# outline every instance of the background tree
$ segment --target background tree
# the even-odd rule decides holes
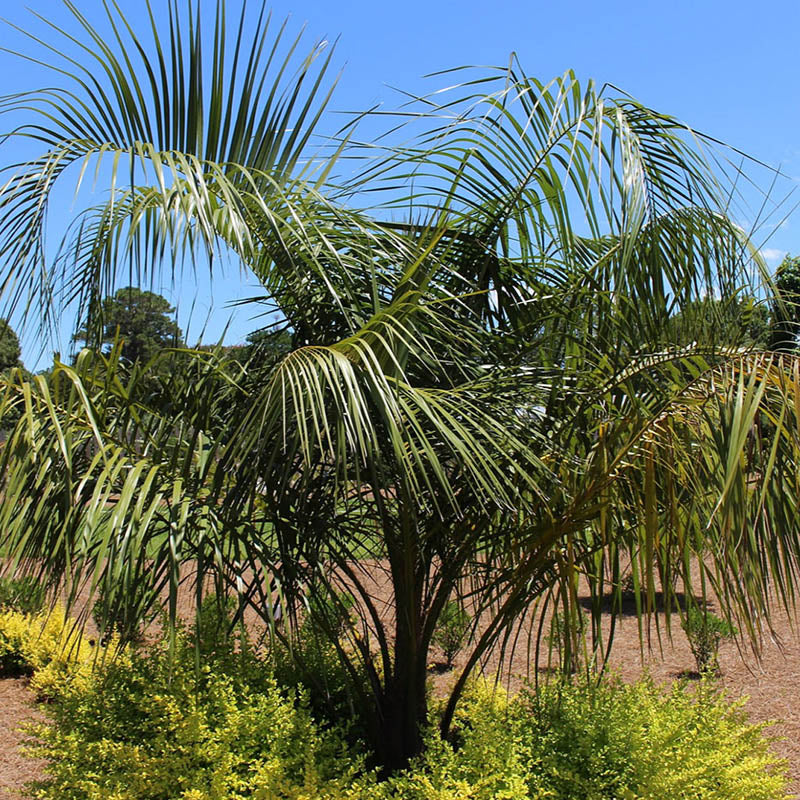
[[[20,359],[21,351],[19,339],[7,320],[0,318],[0,383],[4,384],[12,369],[19,367],[25,369]],[[8,408],[3,416],[0,429],[4,434],[13,427],[21,415],[20,408]]]
[[[775,298],[772,304],[772,315],[769,342],[770,349],[788,352],[795,352],[798,348],[798,336],[800,332],[800,257],[792,256],[787,254],[777,269],[774,280]]]
[[[705,346],[753,348],[757,350],[769,348],[771,333],[771,312],[766,304],[749,295],[736,294],[727,298],[706,297],[688,302],[671,317],[666,329],[665,342],[672,345],[683,346],[690,344]]]
[[[245,344],[229,347],[229,355],[242,365],[248,365],[253,373],[257,373],[261,369],[270,369],[293,349],[293,337],[291,332],[284,327],[268,327],[253,331],[246,336]]]
[[[21,350],[19,340],[16,334],[6,319],[0,319],[0,371],[6,371],[14,367],[21,366],[20,356]]]
[[[147,362],[165,348],[183,346],[182,333],[173,317],[175,310],[162,295],[130,286],[117,289],[114,295],[103,299],[99,313],[91,319],[95,329],[84,327],[74,335],[73,340],[101,344],[111,344],[118,336],[122,341],[120,355],[130,362],[140,361]]]
[[[557,605],[569,635],[562,653],[568,665],[579,642],[578,580],[588,581],[593,611],[588,645],[600,661],[608,646],[598,619],[609,593],[618,597],[622,566],[632,563],[642,616],[652,617],[660,582],[669,619],[678,575],[687,594],[715,588],[720,608],[755,645],[768,622],[771,578],[788,605],[799,575],[797,373],[792,360],[710,346],[665,351],[663,341],[673,311],[708,296],[729,297],[765,265],[726,212],[737,183],[712,170],[695,146],[699,135],[665,115],[566,74],[544,85],[516,64],[464,77],[464,85],[424,98],[405,147],[368,146],[363,168],[343,184],[332,180],[340,153],[363,154],[346,136],[328,153],[311,159],[307,145],[328,100],[323,49],[316,45],[298,67],[267,36],[265,17],[249,25],[243,13],[232,48],[221,3],[210,27],[175,4],[167,42],[155,25],[142,40],[108,7],[118,40],[109,43],[76,11],[89,62],[66,64],[62,87],[14,100],[32,119],[14,133],[46,148],[41,156],[13,169],[0,194],[1,242],[8,286],[48,287],[53,266],[43,262],[47,201],[66,163],[109,158],[112,198],[79,216],[55,265],[90,320],[130,252],[144,284],[183,259],[226,251],[256,278],[292,336],[292,349],[254,380],[217,350],[181,359],[155,400],[142,369],[121,369],[121,352],[81,353],[74,367],[56,365],[59,381],[17,380],[5,405],[26,408],[0,456],[0,545],[14,564],[46,574],[70,601],[87,582],[111,604],[145,596],[166,606],[174,622],[182,573],[199,604],[209,581],[257,611],[322,702],[331,701],[334,670],[320,670],[300,635],[304,618],[338,662],[348,701],[387,772],[403,765],[422,748],[421,727],[427,719],[427,668],[432,638],[446,604],[457,597],[476,621],[440,723],[445,736],[467,679],[494,648],[508,649],[526,615]],[[762,449],[771,457],[757,473],[747,467],[746,446],[762,416],[774,421]],[[286,628],[275,625],[271,579],[280,584]],[[387,609],[374,596],[381,582],[391,593]]]

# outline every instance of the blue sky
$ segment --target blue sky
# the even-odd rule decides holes
[[[788,178],[780,183],[776,198],[800,182],[800,62],[797,58],[800,3],[787,0],[763,0],[759,3],[712,0],[578,2],[541,2],[410,0],[397,3],[296,1],[276,0],[271,6],[277,19],[291,14],[290,27],[307,23],[309,39],[339,39],[333,63],[344,69],[332,108],[356,111],[379,103],[393,108],[399,101],[391,86],[418,93],[437,87],[445,79],[422,80],[425,73],[465,64],[505,64],[513,49],[527,73],[546,80],[571,68],[582,78],[614,83],[648,105],[674,116],[782,170]],[[235,271],[211,293],[207,284],[160,287],[180,306],[181,322],[196,338],[207,318],[206,340],[219,337],[232,314],[227,301],[248,293]],[[781,215],[760,230],[758,243],[774,265],[786,251],[800,253],[800,211],[778,226]],[[5,0],[1,14],[9,21],[41,33],[46,29],[25,10],[28,6],[59,23],[69,19],[59,0]],[[3,95],[51,82],[52,78],[5,53],[0,54]],[[227,341],[239,341],[259,323],[240,311],[229,325]],[[23,358],[28,367],[42,366],[40,341],[26,333],[23,338]],[[118,0],[134,26],[144,21],[140,0]],[[101,0],[78,0],[80,11],[93,21],[103,14]],[[53,239],[67,220],[68,204],[50,214]],[[9,28],[1,42],[8,47],[28,46]],[[800,200],[800,190],[784,205],[787,212]],[[14,155],[0,147],[0,157],[6,164]],[[228,0],[230,11],[238,11],[241,0]]]

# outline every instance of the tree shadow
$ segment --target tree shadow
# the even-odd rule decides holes
[[[601,608],[603,613],[609,613],[615,612],[623,616],[637,616],[637,610],[636,597],[630,594],[624,593],[619,597],[614,594],[605,595],[601,601]],[[670,611],[675,612],[687,609],[687,595],[682,592],[674,592],[671,596],[673,603]],[[657,591],[654,598],[655,602],[653,610],[657,613],[665,613],[667,607],[663,591]],[[586,611],[590,611],[594,608],[592,598],[587,596],[581,596],[578,602]],[[644,608],[644,598],[641,604]]]

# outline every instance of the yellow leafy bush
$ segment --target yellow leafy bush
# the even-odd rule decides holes
[[[32,731],[40,743],[31,750],[49,760],[50,778],[36,788],[34,797],[55,800],[267,800],[362,800],[362,787],[375,780],[364,767],[364,757],[348,745],[336,726],[321,726],[314,721],[304,692],[279,688],[264,662],[255,670],[256,656],[221,652],[222,648],[206,654],[206,664],[197,672],[193,642],[181,632],[172,650],[165,641],[146,650],[128,652],[124,659],[107,661],[92,672],[89,683],[74,682],[64,687],[57,703],[48,707],[51,724],[38,726]]]
[[[785,763],[772,752],[764,732],[766,725],[749,723],[742,702],[730,704],[712,681],[702,681],[692,692],[677,684],[668,695],[646,678],[631,686],[611,679],[596,685],[577,685],[554,682],[520,699],[519,704],[528,717],[523,723],[530,770],[532,795],[564,800],[578,797],[599,800],[611,797],[633,800],[777,800],[786,797]]]
[[[30,794],[38,800],[577,800],[778,800],[785,797],[784,765],[771,753],[762,725],[749,724],[740,704],[731,704],[709,684],[702,683],[692,693],[679,686],[667,694],[647,680],[631,685],[605,680],[598,685],[556,682],[511,698],[502,689],[478,680],[470,686],[455,715],[449,742],[439,737],[434,710],[423,753],[405,769],[382,781],[368,765],[369,756],[343,720],[317,716],[303,686],[281,686],[270,664],[243,643],[236,647],[218,637],[209,648],[192,633],[179,632],[172,648],[166,641],[90,668],[92,652],[72,647],[75,660],[62,662],[71,628],[63,618],[61,624],[8,618],[0,635],[45,672],[49,669],[71,676],[58,684],[57,701],[46,708],[51,724],[37,726],[35,753],[49,761],[49,777]]]
[[[451,741],[443,741],[434,725],[427,734],[425,752],[406,769],[378,785],[366,797],[387,800],[539,800],[540,796],[530,794],[528,784],[529,779],[523,733],[516,715],[516,705],[502,688],[483,680],[475,680],[469,687],[457,709],[453,723]]]
[[[80,632],[72,620],[66,616],[63,608],[57,606],[51,610],[32,614],[25,614],[12,610],[0,610],[0,674],[32,674],[31,684],[40,696],[50,698],[56,697],[65,683],[77,679],[86,680],[98,652]]]

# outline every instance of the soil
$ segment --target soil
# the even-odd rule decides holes
[[[719,682],[731,700],[747,697],[746,708],[752,720],[773,721],[767,733],[777,739],[772,745],[776,753],[787,760],[791,782],[789,792],[800,794],[800,630],[785,613],[776,612],[773,617],[774,635],[765,640],[758,660],[749,649],[740,650],[731,642],[722,644],[719,660],[721,671]],[[680,678],[692,680],[695,663],[684,634],[674,619],[672,641],[663,636],[660,648],[655,634],[652,639],[652,649],[641,654],[638,623],[634,614],[623,615],[618,622],[610,663],[612,669],[624,680],[634,681],[646,670],[657,683],[669,684]],[[19,747],[24,738],[19,724],[43,718],[25,679],[0,679],[0,800],[19,800],[26,796],[20,793],[27,782],[41,776],[44,765],[21,754]],[[527,646],[520,644],[511,658],[505,659],[504,680],[511,690],[515,688],[530,674]],[[452,682],[460,663],[456,658],[456,672],[448,672],[432,663],[431,678],[440,689]],[[386,584],[378,576],[382,570],[376,570],[375,593],[378,599],[386,600]],[[495,674],[501,665],[496,654],[485,665],[486,673]]]
[[[41,714],[35,704],[33,695],[27,685],[27,680],[20,678],[7,678],[0,681],[0,799],[5,800],[17,799],[21,796],[17,792],[28,782],[41,776],[42,763],[22,754],[19,747],[25,737],[20,728],[20,724],[41,720]]]

